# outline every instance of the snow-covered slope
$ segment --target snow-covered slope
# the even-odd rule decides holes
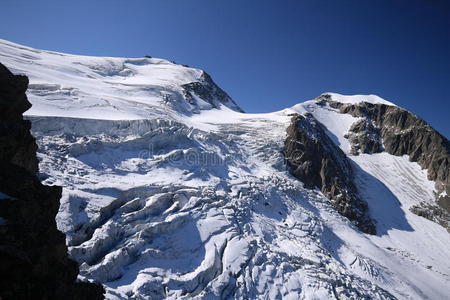
[[[135,59],[84,57],[32,49],[0,40],[0,61],[13,71],[30,77],[29,99],[34,107],[28,112],[40,149],[41,171],[46,183],[64,186],[64,194],[57,218],[59,229],[66,234],[71,256],[80,263],[81,278],[98,280],[106,286],[108,299],[185,299],[190,298],[223,299],[227,298],[302,299],[446,299],[450,293],[450,235],[442,226],[409,212],[410,206],[433,197],[434,185],[417,163],[387,153],[351,155],[346,133],[357,119],[316,101],[308,101],[282,111],[268,114],[244,114],[229,98],[202,99],[202,88],[184,92],[186,85],[195,82],[206,86],[202,71],[181,66],[159,59]],[[310,113],[326,127],[328,135],[348,156],[354,169],[356,186],[369,207],[370,216],[377,222],[377,235],[363,234],[334,209],[320,191],[308,189],[288,172],[282,152],[292,113]],[[372,102],[393,105],[377,96],[346,96],[331,94],[332,100],[345,103]]]
[[[365,102],[373,104],[377,104],[394,105],[393,103],[379,97],[380,96],[374,95],[343,95],[335,93],[326,93],[326,94],[330,95],[331,99],[338,102],[345,103],[357,104],[358,103]]]
[[[0,40],[0,60],[15,73],[26,73],[30,79],[28,94],[34,106],[26,114],[37,116],[55,116],[117,120],[126,120],[148,118],[154,118],[161,115],[176,118],[178,114],[187,115],[193,112],[223,105],[236,110],[240,110],[234,102],[225,94],[217,93],[215,84],[208,81],[209,76],[199,69],[189,68],[166,60],[154,58],[129,58],[97,57],[78,56],[48,51],[42,51]],[[205,82],[205,86],[215,91],[219,99],[202,99],[192,93],[191,83]]]

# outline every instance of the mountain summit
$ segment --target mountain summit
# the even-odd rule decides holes
[[[450,294],[449,173],[449,141],[420,118],[390,102],[373,95],[345,96],[329,92],[281,111],[265,114],[244,114],[239,106],[202,71],[155,58],[114,58],[78,56],[33,49],[0,40],[0,61],[14,73],[29,76],[28,97],[33,106],[26,113],[38,144],[39,175],[45,184],[63,186],[63,191],[57,221],[58,229],[65,234],[70,257],[79,264],[80,278],[103,283],[108,299],[191,299],[444,299]]]
[[[154,118],[163,115],[176,117],[176,115],[190,115],[206,109],[217,108],[223,106],[236,111],[242,111],[225,92],[218,87],[206,72],[162,59],[144,57],[139,58],[92,57],[72,55],[48,51],[38,50],[14,44],[4,40],[0,40],[1,58],[3,63],[9,67],[13,72],[20,73],[26,72],[31,82],[28,89],[28,93],[33,99],[33,106],[27,114],[37,116],[56,116],[98,119],[123,120]]]

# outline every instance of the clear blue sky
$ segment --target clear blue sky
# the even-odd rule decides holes
[[[346,94],[377,94],[412,111],[429,122],[448,138],[450,133],[450,1],[428,0],[351,1],[249,0],[144,0],[75,1],[57,0],[2,0],[0,12],[0,38],[37,48],[88,55],[140,57],[146,55],[164,58],[206,70],[223,89],[227,91],[242,108],[249,112],[267,112],[281,109],[315,97],[323,92],[330,91]]]

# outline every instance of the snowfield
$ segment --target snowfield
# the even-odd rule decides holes
[[[406,157],[397,157],[386,153],[351,156],[349,141],[343,136],[357,119],[311,100],[281,111],[267,114],[242,114],[234,102],[205,99],[196,94],[188,100],[183,85],[202,81],[202,71],[154,58],[117,58],[77,56],[34,49],[0,40],[0,61],[14,72],[30,76],[28,97],[33,106],[26,114],[33,124],[32,131],[39,145],[40,175],[46,184],[63,186],[63,197],[57,219],[59,229],[66,234],[70,256],[80,264],[80,279],[100,281],[105,287],[109,299],[448,299],[450,292],[450,235],[444,228],[408,211],[413,204],[434,199],[434,183],[427,179],[426,171]],[[320,191],[307,189],[287,171],[282,151],[292,113],[312,113],[327,128],[329,136],[350,158],[355,172],[358,189],[368,203],[370,214],[377,223],[377,235],[363,234],[346,219],[337,213]],[[347,103],[368,102],[394,105],[376,96],[346,96],[331,93],[332,100]]]

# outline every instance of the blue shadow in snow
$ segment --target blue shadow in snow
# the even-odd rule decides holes
[[[375,177],[365,171],[358,165],[355,162],[351,161],[352,167],[354,172],[356,185],[363,200],[366,201],[369,207],[369,216],[376,221],[377,236],[387,235],[389,230],[415,231],[408,222],[405,213],[399,200],[389,189],[385,184]]]

